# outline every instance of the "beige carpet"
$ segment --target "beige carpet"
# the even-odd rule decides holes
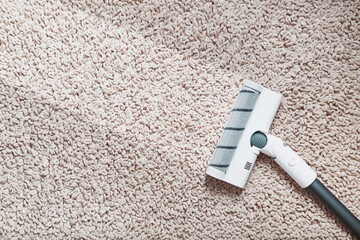
[[[206,176],[206,169],[243,81],[249,79],[281,93],[284,98],[271,130],[301,155],[318,174],[320,179],[360,218],[360,109],[360,15],[360,2],[342,1],[287,2],[231,1],[93,1],[0,1],[0,239],[258,239],[351,239],[351,234],[309,193],[300,187],[268,157],[259,157],[245,189],[240,189]]]

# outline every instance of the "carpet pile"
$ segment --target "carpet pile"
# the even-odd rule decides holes
[[[331,213],[318,203],[312,195],[300,187],[272,160],[264,155],[259,157],[245,189],[240,189],[205,175],[206,169],[243,81],[247,79],[284,94],[284,98],[272,126],[271,133],[280,137],[297,152],[317,172],[320,179],[356,216],[360,218],[360,112],[359,108],[360,96],[360,1],[190,1],[120,1],[116,0],[92,1],[4,1],[0,5],[0,234],[2,239],[310,239],[352,239],[351,235]]]

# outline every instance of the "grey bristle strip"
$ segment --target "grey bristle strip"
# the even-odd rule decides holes
[[[218,146],[215,148],[228,149],[236,149],[236,146]]]
[[[213,164],[210,164],[210,166],[217,167],[223,167],[221,168],[225,167],[228,167],[229,165]]]
[[[252,110],[252,109],[238,108],[234,108],[232,111],[248,112],[251,112]]]
[[[248,90],[241,90],[240,93],[256,93],[254,91]]]
[[[230,164],[237,147],[239,141],[246,126],[246,124],[250,116],[259,95],[259,91],[246,87],[240,91],[236,101],[234,107],[231,112],[225,128],[219,141],[216,148],[211,161],[209,165],[221,171],[226,172]]]
[[[255,93],[259,95],[260,93],[261,92],[253,88],[246,86],[245,88],[240,91],[240,92],[244,91],[245,92],[250,92]]]
[[[239,128],[229,127],[225,127],[224,130],[231,130],[238,131],[242,131],[246,128]]]

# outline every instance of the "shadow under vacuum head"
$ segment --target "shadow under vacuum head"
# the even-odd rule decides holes
[[[214,177],[239,187],[244,188],[254,164],[259,153],[259,149],[250,145],[250,141],[252,134],[258,131],[268,133],[271,124],[279,107],[281,101],[282,95],[265,88],[251,81],[244,81],[244,86],[238,96],[234,107],[231,113],[221,137],[216,148],[207,170],[207,174]]]

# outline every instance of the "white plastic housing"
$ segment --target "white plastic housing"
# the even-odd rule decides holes
[[[317,175],[303,159],[294,152],[289,146],[284,146],[283,141],[279,138],[269,134],[266,134],[268,142],[266,146],[259,151],[263,152],[263,153],[270,156],[275,157],[275,161],[303,188],[305,188],[315,181]]]
[[[243,133],[239,141],[231,162],[226,172],[221,171],[211,166],[208,167],[207,174],[214,177],[239,187],[244,188],[245,186],[251,171],[255,163],[257,156],[260,152],[257,148],[250,146],[250,139],[253,133],[257,131],[268,132],[280,104],[283,95],[270,90],[250,81],[244,81],[245,86],[260,92],[259,96],[248,120]]]

